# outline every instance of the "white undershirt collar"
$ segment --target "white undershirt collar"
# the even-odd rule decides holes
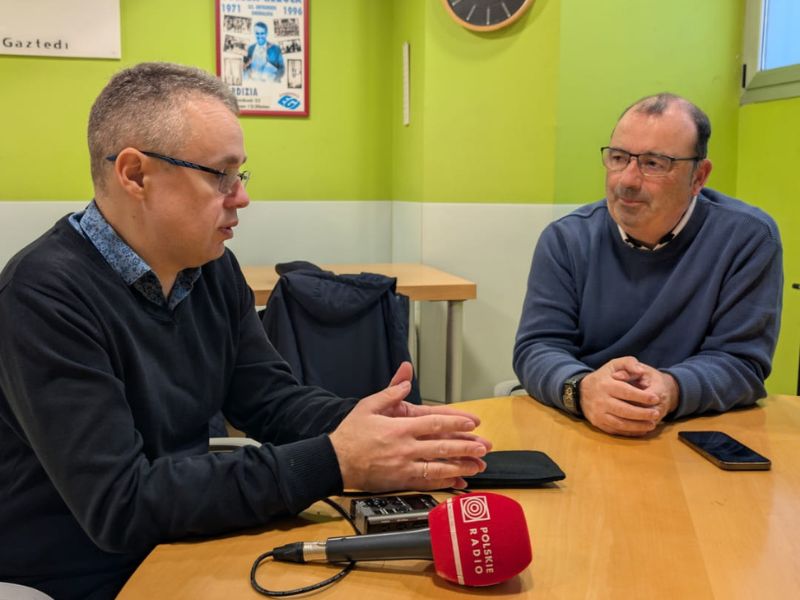
[[[688,207],[674,228],[659,240],[653,248],[649,248],[641,242],[628,235],[618,223],[617,226],[619,232],[624,242],[631,247],[646,251],[654,251],[664,247],[674,239],[682,230],[688,222],[696,205],[697,196],[694,196],[691,201]]]

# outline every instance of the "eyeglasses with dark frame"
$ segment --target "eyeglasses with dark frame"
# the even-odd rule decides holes
[[[613,172],[618,172],[626,169],[632,158],[636,159],[639,170],[644,176],[653,177],[664,177],[670,172],[677,161],[699,161],[703,158],[698,156],[690,157],[676,157],[655,153],[647,153],[635,154],[619,148],[606,146],[601,148],[603,163],[607,170]]]
[[[209,167],[154,152],[138,150],[143,154],[150,157],[165,161],[173,165],[203,171],[218,176],[219,180],[218,191],[223,194],[227,195],[231,193],[237,180],[241,182],[242,186],[246,187],[251,175],[249,171],[237,172],[230,172],[222,171]],[[117,160],[118,154],[106,156],[106,160],[113,162]]]

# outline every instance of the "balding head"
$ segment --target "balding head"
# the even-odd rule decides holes
[[[694,156],[702,159],[707,157],[708,151],[708,143],[711,133],[711,127],[709,119],[705,112],[696,105],[683,97],[671,93],[664,92],[641,98],[626,108],[620,116],[620,120],[630,111],[648,115],[663,115],[668,109],[675,107],[686,112],[694,123],[696,131],[696,139],[694,149]]]

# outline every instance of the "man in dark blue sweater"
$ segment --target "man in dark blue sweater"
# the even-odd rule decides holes
[[[456,410],[411,405],[402,401],[410,389],[411,367],[405,362],[386,389],[355,404],[318,388],[300,386],[266,337],[238,263],[224,245],[237,223],[237,210],[247,206],[245,155],[235,96],[215,78],[199,70],[160,62],[136,66],[115,76],[95,102],[90,115],[89,144],[96,199],[83,211],[65,218],[10,260],[0,278],[0,580],[33,586],[58,598],[112,598],[155,544],[188,536],[215,534],[264,524],[274,517],[298,513],[316,500],[349,488],[377,491],[465,486],[463,478],[483,470],[488,442],[472,433],[478,420]],[[265,444],[225,455],[208,453],[209,420],[221,410],[233,425]]]
[[[712,166],[706,155],[711,129],[707,116],[692,103],[668,93],[640,99],[622,114],[602,155],[606,171],[606,199],[582,207],[549,225],[539,239],[534,255],[514,351],[514,369],[527,391],[539,401],[581,417],[607,433],[636,436],[652,432],[663,419],[750,405],[765,394],[764,381],[769,373],[779,328],[782,287],[782,250],[776,223],[763,211],[704,187]]]

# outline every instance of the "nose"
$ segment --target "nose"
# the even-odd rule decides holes
[[[226,195],[226,203],[229,207],[239,209],[245,208],[249,205],[250,201],[249,195],[247,194],[245,186],[239,181],[237,181],[234,186],[230,194]]]
[[[640,184],[643,176],[638,164],[637,158],[631,155],[629,162],[623,170],[618,172],[619,183],[626,187],[638,187]]]

